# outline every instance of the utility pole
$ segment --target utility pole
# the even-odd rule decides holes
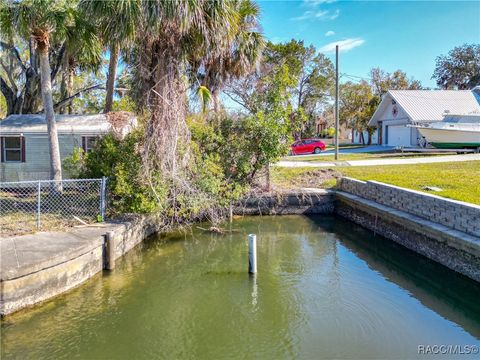
[[[336,73],[335,78],[336,78],[335,89],[335,160],[338,160],[339,150],[339,47],[340,46],[336,45],[336,64],[335,69]]]

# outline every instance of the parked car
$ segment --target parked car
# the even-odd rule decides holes
[[[313,154],[311,153],[318,154],[325,150],[326,146],[325,143],[317,139],[301,139],[303,140],[296,141],[291,147],[291,154],[293,155],[308,154]]]

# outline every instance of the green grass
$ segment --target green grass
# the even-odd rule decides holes
[[[457,153],[429,153],[407,152],[398,152],[390,151],[388,152],[362,153],[342,154],[340,152],[339,160],[340,162],[344,161],[359,160],[375,159],[398,158],[423,157],[445,155],[451,155]],[[284,161],[305,161],[310,162],[314,161],[323,162],[330,162],[334,161],[334,155],[313,155],[308,157],[300,156],[288,156],[281,159]]]
[[[332,169],[292,168],[274,168],[272,172],[272,181],[280,188],[285,188],[303,186],[312,186],[312,182],[307,180],[318,178],[318,182],[314,183],[317,187],[330,187],[334,185],[333,176],[341,175],[363,180],[374,180],[411,189],[422,191],[425,186],[433,186],[441,188],[441,192],[427,192],[436,195],[480,205],[480,161],[469,161],[467,162],[456,162],[406,165],[395,165],[360,167],[340,167]],[[327,172],[331,175],[329,180],[327,176]]]
[[[365,145],[356,144],[348,143],[340,143],[339,146],[340,149],[349,148],[349,149],[356,148],[362,148],[367,146]],[[336,147],[332,144],[327,144],[326,147],[328,150],[333,149]]]

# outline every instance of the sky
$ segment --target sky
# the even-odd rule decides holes
[[[435,81],[431,79],[435,66],[435,57],[447,53],[456,46],[466,43],[480,43],[480,1],[342,1],[328,0],[282,1],[264,0],[259,2],[262,11],[261,23],[265,37],[272,42],[285,42],[293,39],[304,40],[307,45],[312,44],[320,51],[325,53],[334,60],[335,43],[340,45],[340,73],[363,77],[368,77],[369,70],[375,66],[390,72],[400,69],[406,72],[408,76],[420,80],[424,87],[436,88]],[[343,76],[341,80],[351,80]]]

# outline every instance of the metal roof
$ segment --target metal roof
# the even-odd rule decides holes
[[[93,115],[56,115],[55,118],[57,125],[57,133],[100,134],[106,133],[112,129],[112,125],[106,114],[95,114]],[[44,114],[22,114],[18,115],[11,115],[0,122],[0,134],[37,133],[47,133],[47,126]],[[132,117],[133,122],[128,125],[132,126],[137,121]]]
[[[371,119],[368,125],[376,125],[387,106],[393,99],[408,115],[411,122],[434,121],[441,121],[446,113],[457,114],[467,114],[480,111],[480,105],[472,91],[468,90],[389,90],[385,95]]]

